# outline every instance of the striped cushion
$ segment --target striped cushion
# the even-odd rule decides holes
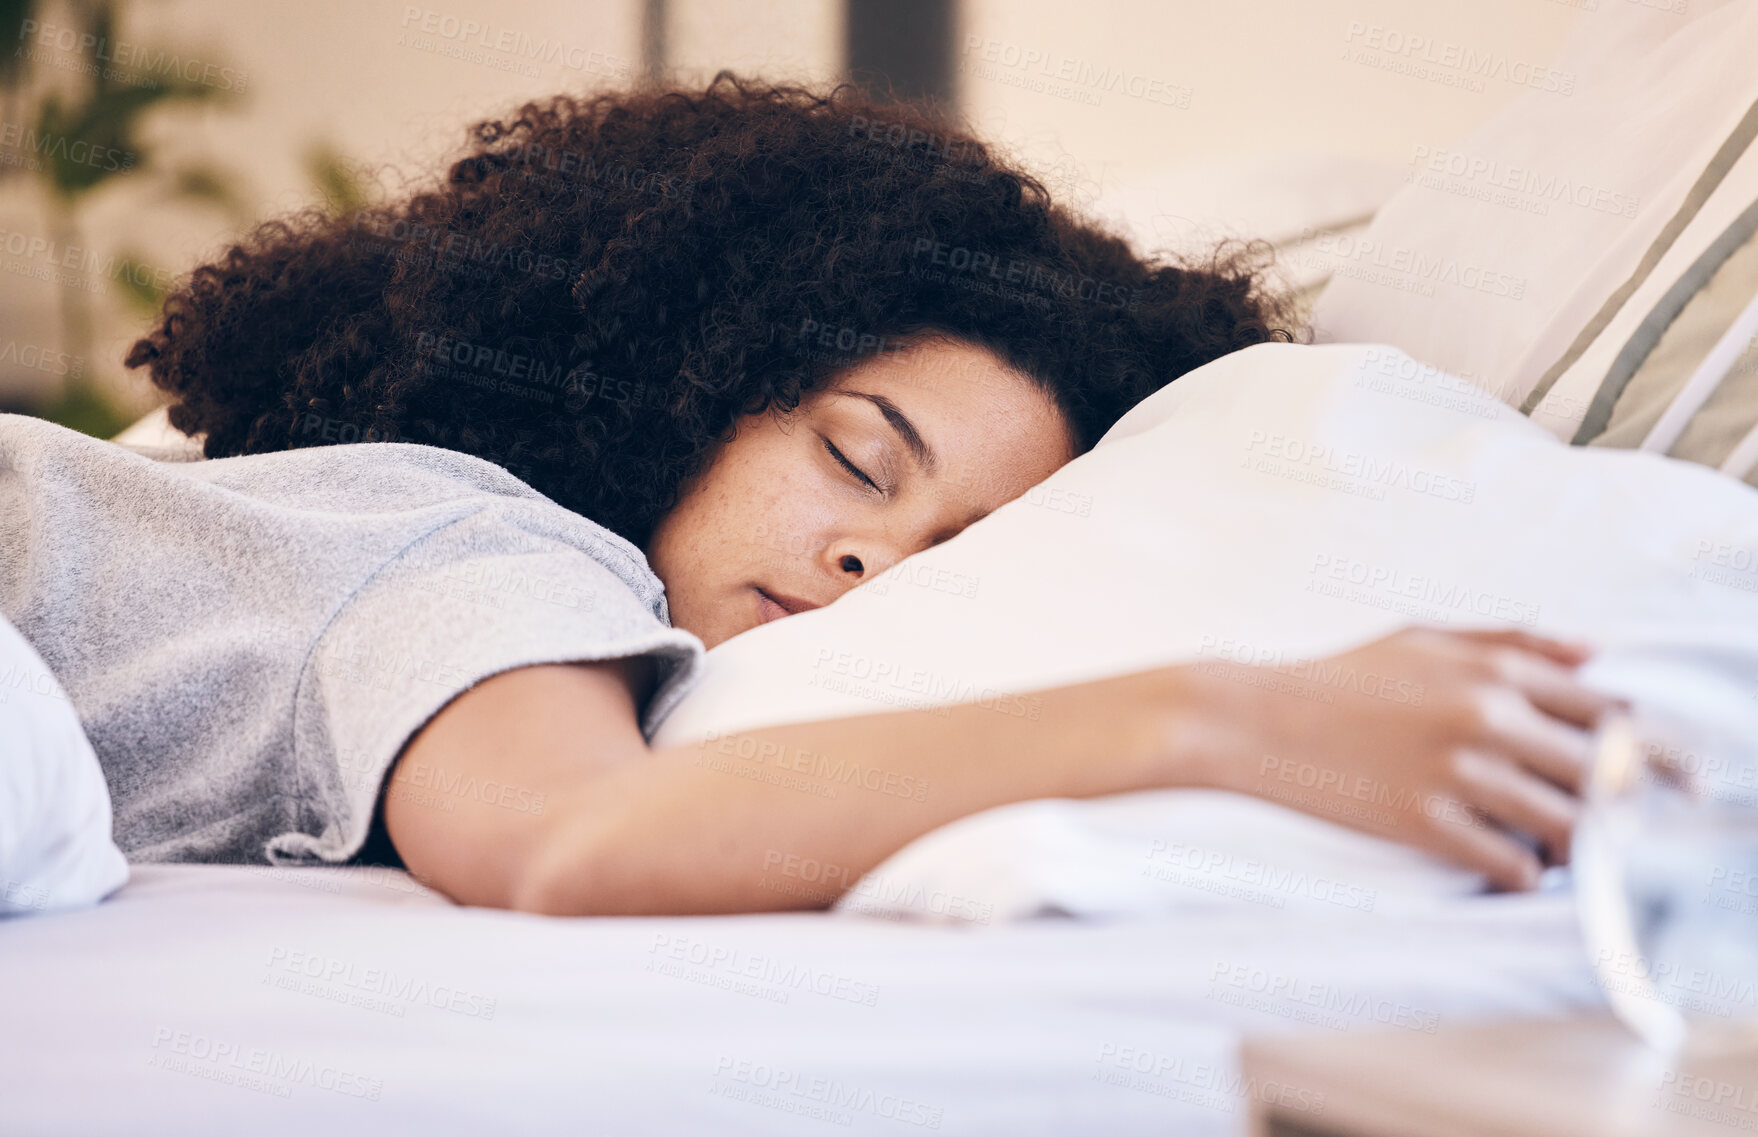
[[[1661,335],[1611,406],[1608,426],[1585,441],[1592,446],[1640,448],[1714,347],[1758,295],[1758,234],[1747,238],[1692,297]],[[1722,379],[1698,410],[1686,418],[1675,442],[1665,446],[1649,445],[1675,457],[1719,467],[1758,421],[1758,336],[1740,336],[1739,351]],[[1742,476],[1758,486],[1757,464]]]

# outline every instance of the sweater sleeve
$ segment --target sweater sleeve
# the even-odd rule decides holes
[[[699,677],[705,649],[697,636],[669,625],[662,587],[647,566],[611,540],[590,548],[524,529],[487,508],[427,534],[385,565],[336,612],[304,666],[294,709],[295,762],[301,810],[297,829],[270,838],[265,851],[273,863],[342,862],[357,854],[365,840],[381,785],[405,743],[456,696],[495,674],[524,666],[653,655],[658,665],[658,684],[641,713],[641,731],[648,737]],[[542,802],[523,787],[450,779],[440,772],[432,790],[443,808],[445,795],[491,796],[514,809],[541,810]]]

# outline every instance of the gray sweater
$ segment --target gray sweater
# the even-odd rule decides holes
[[[341,445],[216,460],[169,461],[27,417],[0,414],[0,610],[39,651],[64,686],[101,761],[115,811],[115,840],[131,861],[305,862],[347,860],[361,848],[384,775],[408,738],[456,695],[495,673],[532,664],[654,655],[661,679],[640,723],[649,735],[699,676],[704,647],[694,635],[671,627],[663,587],[634,545],[548,499],[495,465],[461,453],[403,442]],[[531,812],[543,806],[528,790],[428,772],[425,787],[442,809],[448,795],[473,796]]]

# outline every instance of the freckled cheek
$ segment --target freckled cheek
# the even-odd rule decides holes
[[[795,483],[790,486],[771,486],[760,499],[754,522],[764,536],[762,543],[765,562],[772,564],[793,564],[816,555],[824,540],[824,506],[820,495],[812,493],[808,487]]]
[[[779,447],[766,453],[753,454],[751,463],[738,471],[737,491],[741,533],[756,542],[762,564],[797,566],[801,560],[814,558],[825,545],[836,522],[839,508],[835,485],[829,485],[808,457],[793,450]]]
[[[753,572],[778,558],[775,548],[779,531],[777,501],[781,497],[773,475],[774,463],[767,447],[748,444],[726,451],[703,484],[693,519],[698,531],[697,556],[713,567],[714,574],[742,586]]]

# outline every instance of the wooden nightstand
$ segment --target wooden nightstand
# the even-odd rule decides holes
[[[1340,1038],[1301,1036],[1251,1042],[1245,1046],[1243,1075],[1254,1086],[1252,1132],[1255,1137],[1721,1137],[1758,1131],[1758,1054],[1677,1064],[1649,1050],[1607,1015],[1587,1019],[1514,1022],[1439,1031],[1432,1035],[1393,1031]]]

